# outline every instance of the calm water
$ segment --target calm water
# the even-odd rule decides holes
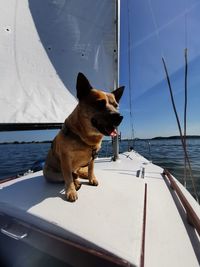
[[[134,149],[154,163],[160,165],[161,167],[168,168],[171,172],[178,179],[182,182],[183,174],[183,165],[184,161],[183,156],[183,151],[180,140],[174,140],[156,140],[144,141],[140,140],[128,143],[127,141],[122,141],[120,144],[120,152],[127,151],[129,145],[134,146]],[[0,179],[12,176],[17,174],[22,173],[30,169],[34,162],[38,160],[44,159],[50,146],[49,142],[42,144],[14,144],[0,145]],[[187,142],[188,146],[188,150],[193,170],[193,174],[196,179],[197,183],[197,190],[200,195],[200,166],[199,162],[200,156],[200,139],[189,139]],[[100,156],[111,155],[111,142],[104,142],[102,148],[100,152]],[[191,184],[188,180],[187,184],[190,191],[191,191]]]

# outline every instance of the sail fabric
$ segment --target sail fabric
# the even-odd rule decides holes
[[[76,80],[78,72],[83,72],[96,88],[112,90],[116,79],[117,66],[116,65],[117,54],[116,31],[116,1],[100,0],[75,0],[71,1],[65,0],[9,0],[11,1],[0,1],[0,22],[1,26],[0,39],[0,123],[53,123],[62,122],[71,112],[77,104],[76,93]]]

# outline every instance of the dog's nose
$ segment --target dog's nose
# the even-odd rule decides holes
[[[121,113],[112,113],[111,116],[112,124],[116,127],[120,124],[123,118],[124,117],[119,114]]]

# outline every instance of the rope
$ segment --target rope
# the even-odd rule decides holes
[[[171,83],[169,77],[167,67],[164,58],[162,58],[163,63],[165,72],[170,94],[172,104],[176,119],[179,131],[180,137],[181,137],[181,141],[184,152],[185,157],[188,164],[189,169],[189,173],[191,178],[192,183],[195,197],[198,203],[199,203],[195,180],[193,175],[192,172],[191,164],[189,159],[185,143],[181,128],[180,122],[176,108],[172,91]],[[187,82],[187,79],[186,80]]]
[[[186,150],[187,148],[186,138],[187,134],[187,90],[188,92],[187,87],[187,77],[188,71],[187,54],[187,49],[185,49],[185,79],[184,83],[185,82],[184,86],[185,90],[185,95],[184,100],[185,98],[184,109],[184,143]],[[187,172],[187,161],[185,155],[184,156],[184,184],[185,188],[187,186],[186,182]]]
[[[187,77],[188,71],[187,54],[188,40],[187,23],[187,17],[188,11],[187,4],[187,0],[185,0],[185,10],[184,14],[185,28],[185,54],[184,52],[185,60],[185,75],[184,86],[185,90],[184,93],[185,95],[184,102],[185,100],[184,105],[184,142],[187,149],[187,139],[186,141],[187,131],[186,133],[187,129]],[[187,189],[187,161],[185,155],[184,156],[184,185]]]

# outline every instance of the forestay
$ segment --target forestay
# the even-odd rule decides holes
[[[0,19],[1,28],[0,35],[1,42],[0,45],[0,72],[1,76],[0,83],[1,92],[0,103],[0,123],[62,123],[68,114],[71,113],[77,102],[75,96],[75,85],[78,72],[83,72],[89,79],[93,85],[99,88],[113,89],[117,71],[117,65],[116,10],[116,1],[96,0],[57,1],[49,0],[44,1],[36,0],[13,0],[5,2],[1,0],[0,5],[1,14]]]

